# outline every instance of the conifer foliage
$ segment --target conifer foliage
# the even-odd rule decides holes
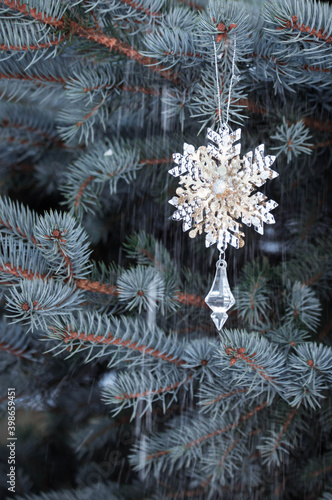
[[[31,500],[128,499],[260,499],[331,498],[332,365],[331,324],[332,239],[328,209],[332,135],[331,101],[332,9],[327,3],[304,0],[243,1],[217,0],[0,0],[0,333],[0,419],[7,425],[8,386],[16,390],[16,495],[7,490],[7,447],[0,454],[1,497]],[[260,143],[277,156],[275,167],[280,176],[263,191],[278,201],[277,224],[263,235],[247,234],[245,248],[227,251],[229,276],[236,301],[225,328],[217,334],[204,299],[212,283],[216,250],[205,249],[203,237],[192,240],[170,221],[172,210],[166,202],[175,194],[177,180],[169,180],[168,170],[172,168],[172,153],[183,151],[183,142],[204,146],[206,126],[217,130],[220,117],[225,122],[229,103],[229,126],[242,128],[243,147],[247,152]],[[232,63],[235,48],[234,80],[231,87]],[[214,64],[218,62],[218,86]]]

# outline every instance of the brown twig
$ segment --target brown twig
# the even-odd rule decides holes
[[[297,409],[296,407],[292,409],[287,418],[280,432],[272,449],[270,455],[269,453],[269,458],[271,458],[273,453],[277,448],[279,445],[283,435],[285,434],[289,426],[297,411]]]
[[[327,36],[326,30],[323,27],[316,31],[316,28],[312,28],[308,25],[309,26],[305,26],[302,22],[301,26],[298,22],[298,18],[295,14],[291,19],[292,20],[287,20],[284,26],[279,27],[275,28],[279,31],[285,29],[290,29],[297,30],[307,35],[313,36],[319,40],[323,40],[327,43],[332,43],[332,36]]]
[[[114,396],[114,399],[120,400],[129,399],[135,399],[143,397],[148,396],[159,394],[161,394],[165,392],[169,392],[183,385],[190,380],[191,380],[194,375],[192,374],[189,376],[185,378],[187,379],[175,383],[166,387],[162,387],[156,390],[149,390],[139,393],[133,393],[129,394],[125,393],[121,396]]]
[[[202,402],[202,406],[208,406],[217,402],[225,398],[227,398],[240,393],[244,393],[247,392],[247,389],[238,389],[238,390],[228,393],[222,394],[218,396],[214,399],[210,401],[203,403]]]
[[[83,340],[88,342],[95,343],[101,345],[110,345],[123,347],[138,352],[158,358],[163,360],[180,366],[187,363],[183,360],[179,359],[153,348],[138,344],[137,342],[133,342],[131,339],[125,340],[118,338],[117,339],[109,333],[106,337],[102,335],[95,336],[94,334],[89,334],[72,331],[70,327],[68,327],[65,333],[64,342],[67,343],[73,340]]]
[[[245,348],[241,348],[225,347],[226,354],[232,357],[230,363],[232,365],[234,365],[238,359],[242,360],[246,363],[254,370],[258,372],[265,380],[273,382],[274,378],[269,376],[264,373],[264,367],[260,366],[254,358],[255,352],[251,355],[245,354]]]
[[[190,442],[185,445],[184,444],[185,448],[190,448],[195,446],[209,439],[210,439],[237,427],[244,421],[250,418],[259,411],[266,407],[268,401],[264,401],[261,405],[259,405],[245,415],[241,417],[236,423],[229,425],[223,428],[210,433],[197,439]],[[147,460],[151,460],[158,457],[166,455],[171,453],[171,449],[157,452],[146,457]]]
[[[18,11],[27,15],[40,22],[48,24],[59,30],[68,30],[68,34],[77,36],[100,44],[112,51],[118,52],[119,54],[124,55],[128,58],[135,61],[139,64],[150,67],[151,70],[166,79],[179,84],[179,75],[161,65],[157,60],[140,54],[135,48],[126,43],[121,41],[114,37],[111,37],[102,32],[100,26],[92,28],[85,27],[76,22],[70,20],[66,22],[63,18],[58,19],[51,16],[47,16],[43,13],[39,12],[35,9],[29,8],[18,0],[3,0],[3,3],[14,10]]]
[[[96,179],[96,175],[91,175],[80,185],[79,189],[75,198],[74,207],[76,210],[79,205],[84,192],[88,185]],[[158,159],[143,159],[139,161],[140,166],[141,165],[152,165],[169,163],[173,160],[171,159],[164,158],[160,159],[156,158]]]

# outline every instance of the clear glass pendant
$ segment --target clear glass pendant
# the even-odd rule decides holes
[[[232,307],[235,303],[235,300],[229,285],[226,271],[227,265],[226,261],[222,259],[217,261],[216,266],[217,270],[213,284],[205,300],[207,304],[213,311],[211,317],[216,326],[217,330],[221,330],[228,317],[226,311]]]

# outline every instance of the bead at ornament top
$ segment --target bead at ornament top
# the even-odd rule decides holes
[[[249,226],[253,225],[256,231],[263,235],[263,223],[271,224],[276,221],[270,211],[278,206],[276,202],[268,199],[265,195],[256,189],[264,184],[266,180],[276,178],[279,174],[270,168],[275,160],[275,156],[264,156],[264,144],[258,146],[253,153],[249,151],[241,160],[240,155],[241,144],[233,144],[241,138],[241,128],[231,133],[228,126],[224,124],[218,133],[208,127],[207,134],[208,144],[197,149],[193,146],[185,143],[183,155],[177,153],[173,155],[175,166],[169,172],[172,176],[179,177],[179,186],[174,197],[168,202],[177,208],[172,217],[175,220],[183,220],[183,231],[190,230],[189,235],[192,239],[198,234],[206,233],[205,243],[207,247],[217,243],[219,249],[225,250],[228,244],[240,249],[244,244],[244,234],[241,230],[242,225],[238,220]]]

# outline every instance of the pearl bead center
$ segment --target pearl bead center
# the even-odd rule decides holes
[[[212,187],[214,194],[221,194],[225,191],[226,185],[226,183],[224,179],[219,179],[215,181]]]

